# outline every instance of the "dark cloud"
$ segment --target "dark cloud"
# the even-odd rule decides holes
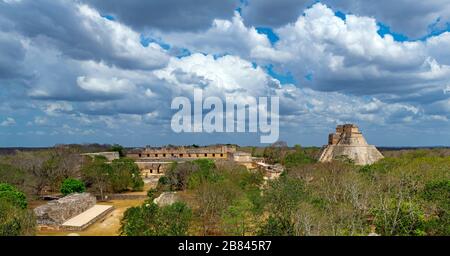
[[[332,7],[348,13],[349,12],[354,14],[375,17],[378,21],[390,26],[392,31],[406,35],[413,39],[425,36],[434,29],[438,30],[445,29],[450,20],[450,1],[446,0],[431,0],[427,1],[415,0],[379,0],[375,1],[357,0],[325,0],[324,2]]]
[[[246,23],[246,24],[258,27],[278,27],[294,21],[302,14],[307,5],[315,2],[311,0],[279,0],[275,1],[269,0],[249,0],[247,5],[242,9],[242,15]]]
[[[0,32],[0,79],[8,79],[15,78],[23,76],[23,68],[22,63],[25,57],[25,50],[19,40],[7,34]]]
[[[140,43],[139,34],[119,24],[107,20],[91,9],[80,9],[76,1],[54,0],[23,0],[23,1],[8,3],[0,2],[0,14],[2,23],[5,30],[10,30],[32,39],[58,48],[62,53],[75,59],[101,61],[126,69],[152,69],[164,66],[168,58],[162,49],[157,46],[144,48]]]
[[[205,29],[209,27],[214,19],[227,19],[233,16],[233,12],[239,6],[239,0],[233,0],[220,1],[212,0],[162,0],[158,1],[154,0],[149,1],[131,0],[124,1],[122,0],[83,0],[83,1],[96,8],[103,14],[111,15],[120,21],[136,29],[141,30],[148,28],[164,30],[182,30],[187,31]]]
[[[407,36],[412,39],[416,39],[427,35],[432,32],[446,29],[450,20],[450,1],[446,0],[432,0],[428,1],[416,0],[379,0],[375,1],[359,0],[322,0],[321,2],[330,6],[336,10],[359,15],[375,17],[379,21],[389,26],[391,30]],[[255,26],[271,26],[278,27],[295,21],[305,8],[318,1],[308,0],[281,0],[277,1],[267,0],[249,0],[247,6],[243,8],[242,14],[247,24]]]

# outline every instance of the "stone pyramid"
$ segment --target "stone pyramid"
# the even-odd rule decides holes
[[[345,156],[354,161],[355,164],[360,165],[366,165],[371,164],[383,158],[383,155],[379,152],[375,146],[368,144],[356,125],[352,124],[346,124],[342,125],[337,125],[336,132],[329,135],[328,145],[323,150],[319,159],[319,162],[329,162],[337,158]]]

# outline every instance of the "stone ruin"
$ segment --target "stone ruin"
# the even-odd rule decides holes
[[[33,210],[35,214],[37,219],[37,224],[41,226],[55,227],[59,227],[66,221],[77,215],[82,213],[87,210],[93,207],[96,203],[96,198],[88,193],[75,193],[59,199],[51,201],[44,205],[38,207]]]
[[[335,159],[346,157],[354,161],[355,164],[360,165],[369,165],[383,158],[383,155],[379,152],[375,146],[368,144],[356,125],[352,124],[346,124],[342,125],[337,125],[336,132],[329,135],[328,144],[323,150],[319,159],[319,162],[329,162]]]
[[[159,197],[154,199],[153,202],[159,206],[162,207],[170,205],[180,200],[176,192],[163,192]]]

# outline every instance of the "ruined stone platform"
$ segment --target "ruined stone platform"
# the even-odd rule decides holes
[[[74,231],[78,231],[83,230],[92,224],[106,216],[109,213],[114,209],[114,207],[110,205],[94,205],[94,206],[78,215],[68,220],[61,225],[61,229],[66,230]]]
[[[84,212],[92,207],[96,204],[96,198],[92,195],[88,193],[75,193],[59,199],[51,201],[44,205],[38,207],[33,210],[36,216],[38,226],[46,226],[50,227],[55,226],[59,226],[66,221],[75,216]]]
[[[96,205],[96,198],[92,195],[88,193],[77,193],[66,196],[60,199],[51,201],[44,205],[38,207],[33,210],[36,216],[37,226],[38,230],[45,231],[61,231],[70,230],[79,231],[84,229],[98,220],[102,219],[107,214],[113,210],[113,207],[108,205]]]

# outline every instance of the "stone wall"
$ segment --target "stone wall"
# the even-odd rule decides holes
[[[60,199],[51,201],[44,205],[38,207],[34,209],[35,214],[37,219],[37,224],[45,226],[58,226],[62,224],[69,219],[83,212],[92,207],[96,204],[96,198],[88,193],[82,193],[80,194],[76,193],[67,196]]]
[[[252,162],[252,157],[250,153],[242,152],[237,152],[233,154],[233,160],[236,162]]]
[[[154,203],[161,207],[167,206],[179,201],[179,198],[176,192],[163,192],[161,195],[153,200]]]
[[[120,158],[119,152],[97,152],[95,153],[87,153],[81,154],[81,155],[93,157],[98,156],[104,156],[108,161],[112,161]]]

